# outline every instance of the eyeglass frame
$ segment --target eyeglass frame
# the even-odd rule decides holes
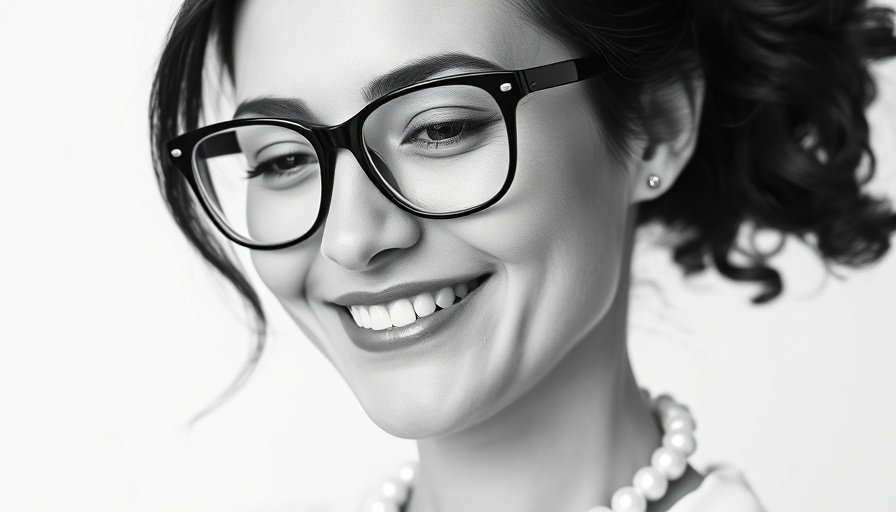
[[[425,80],[392,91],[372,101],[356,114],[341,124],[329,126],[307,124],[292,119],[271,117],[243,118],[216,123],[187,132],[168,141],[166,147],[169,160],[184,176],[206,213],[220,231],[234,243],[254,250],[274,250],[289,247],[305,241],[316,233],[326,218],[331,203],[335,171],[335,154],[337,149],[349,149],[367,176],[384,196],[401,209],[418,217],[432,219],[448,219],[461,217],[481,211],[497,203],[508,191],[515,175],[517,158],[516,107],[521,99],[534,92],[581,81],[612,70],[603,55],[596,54],[588,56],[520,70],[473,72]],[[490,94],[501,110],[508,137],[509,169],[501,189],[489,200],[471,208],[447,213],[430,213],[415,207],[396,194],[376,169],[363,142],[363,126],[370,114],[386,103],[407,94],[431,88],[453,85],[472,86],[483,90]],[[282,127],[297,132],[311,143],[317,155],[321,177],[321,202],[316,220],[304,235],[294,239],[276,244],[260,244],[250,241],[230,228],[224,220],[219,218],[197,178],[196,147],[213,134],[244,126],[258,126],[262,125]]]

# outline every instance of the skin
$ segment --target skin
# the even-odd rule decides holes
[[[637,203],[655,197],[672,184],[693,150],[700,100],[682,93],[661,95],[672,102],[681,131],[668,141],[644,137],[631,143],[631,158],[619,163],[608,154],[599,122],[589,106],[582,83],[537,92],[524,99],[517,109],[519,154],[516,179],[507,195],[497,205],[471,216],[448,220],[423,219],[398,209],[373,186],[352,155],[343,149],[337,156],[332,204],[325,225],[308,241],[287,249],[251,253],[257,272],[288,313],[342,375],[371,419],[392,435],[418,440],[421,466],[409,506],[410,512],[495,510],[579,512],[609,500],[613,491],[626,484],[660,443],[660,433],[637,389],[625,348],[630,263]],[[511,5],[466,0],[422,8],[409,0],[325,2],[246,1],[237,14],[235,40],[235,89],[238,102],[264,96],[300,98],[323,124],[339,124],[364,107],[363,87],[372,79],[414,60],[452,50],[488,59],[508,69],[526,68],[578,57],[557,40],[533,26]],[[350,340],[331,301],[347,291],[375,291],[398,283],[489,273],[491,281],[464,322],[420,348],[376,354],[361,351]],[[700,476],[691,469],[652,510],[666,510],[679,496],[699,484]],[[655,190],[645,186],[648,174],[659,175],[665,187]],[[454,69],[441,76],[470,70]]]

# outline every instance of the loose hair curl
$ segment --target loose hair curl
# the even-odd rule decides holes
[[[673,250],[675,260],[688,274],[705,270],[708,257],[720,273],[731,280],[763,283],[764,290],[752,300],[759,304],[777,297],[783,288],[780,274],[766,263],[772,254],[763,254],[754,246],[738,247],[737,236],[742,224],[796,236],[815,248],[824,262],[857,267],[877,261],[888,251],[896,218],[887,201],[871,198],[859,189],[875,174],[875,163],[865,111],[877,93],[867,64],[896,54],[892,11],[857,0],[701,0],[657,2],[553,0],[529,1],[524,4],[533,21],[580,52],[602,51],[616,72],[599,79],[591,92],[606,132],[627,134],[607,142],[620,146],[640,127],[648,132],[657,119],[649,117],[639,99],[644,91],[678,81],[690,83],[698,76],[705,81],[705,97],[695,153],[670,191],[639,208],[639,223],[658,221],[680,233]],[[750,263],[738,266],[729,259],[733,251],[749,256]]]
[[[641,100],[644,93],[677,82],[692,84],[702,78],[706,94],[695,153],[670,191],[640,206],[639,223],[660,222],[680,235],[672,245],[674,258],[687,274],[703,271],[710,261],[721,274],[733,280],[762,283],[763,291],[752,301],[763,304],[782,293],[781,275],[767,264],[770,254],[738,245],[738,232],[744,224],[795,236],[815,248],[824,263],[859,267],[878,261],[889,249],[896,218],[888,202],[867,196],[860,188],[874,175],[875,163],[865,111],[877,93],[868,66],[873,61],[896,56],[893,11],[858,0],[521,0],[520,9],[535,26],[553,35],[578,54],[602,53],[616,72],[585,82],[613,152],[622,156],[635,134],[665,126],[663,110],[647,112]],[[164,155],[164,141],[201,124],[203,73],[209,41],[217,41],[215,51],[232,79],[232,32],[237,0],[186,0],[174,21],[156,71],[149,109],[154,165],[161,192],[177,225],[199,253],[239,291],[254,316],[259,341],[248,366],[221,399],[241,385],[257,361],[264,344],[266,319],[259,300],[225,243],[201,213],[185,182]],[[750,256],[747,264],[734,264],[730,258],[733,251]]]

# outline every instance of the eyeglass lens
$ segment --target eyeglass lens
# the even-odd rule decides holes
[[[362,138],[367,157],[376,173],[396,199],[418,210],[433,214],[449,214],[477,207],[491,200],[503,187],[510,169],[510,143],[502,111],[489,93],[477,87],[459,85],[434,87],[403,95],[383,104],[368,116],[362,127]],[[279,126],[259,124],[227,129],[205,138],[194,148],[193,163],[200,190],[213,213],[230,231],[253,243],[273,245],[296,239],[307,233],[315,225],[322,200],[322,177],[318,157],[311,142],[295,130]]]

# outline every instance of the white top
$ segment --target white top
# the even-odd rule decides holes
[[[667,512],[714,512],[718,511],[731,512],[766,512],[741,472],[733,467],[722,465],[718,465],[708,468],[703,481],[699,487],[682,497]]]

